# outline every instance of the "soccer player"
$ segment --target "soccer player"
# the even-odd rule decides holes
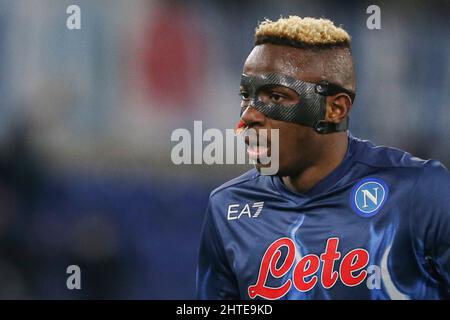
[[[254,47],[244,64],[240,90],[242,98],[241,127],[257,130],[268,129],[268,149],[254,147],[248,153],[257,160],[264,152],[270,152],[270,129],[279,129],[279,169],[277,175],[261,175],[262,164],[257,161],[254,169],[214,190],[210,195],[202,235],[197,273],[197,294],[199,299],[444,299],[450,296],[450,174],[439,161],[423,160],[397,149],[376,145],[352,136],[348,131],[348,120],[355,94],[355,81],[349,34],[328,20],[291,16],[261,23],[256,30]]]

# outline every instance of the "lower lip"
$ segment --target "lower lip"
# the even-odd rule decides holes
[[[266,147],[248,147],[247,150],[247,152],[249,156],[249,158],[255,159],[260,158],[264,156],[267,156],[268,152],[268,148]]]

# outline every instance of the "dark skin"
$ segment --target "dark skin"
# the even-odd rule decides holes
[[[269,134],[268,140],[270,141],[270,129],[279,129],[279,169],[278,174],[289,189],[295,192],[303,193],[309,190],[321,180],[333,171],[342,161],[345,156],[348,145],[347,132],[341,132],[329,134],[318,134],[312,128],[293,123],[274,120],[249,106],[241,118],[249,127],[256,130],[267,129]],[[353,67],[348,49],[326,50],[318,52],[286,46],[269,44],[263,44],[255,47],[248,57],[244,65],[243,72],[249,75],[258,75],[270,73],[281,73],[308,82],[316,83],[322,80],[327,80],[350,90],[354,91]],[[339,123],[348,116],[352,105],[350,97],[346,94],[338,94],[334,96],[327,97],[326,116],[325,120],[330,122]],[[258,97],[264,101],[288,106],[298,103],[299,97],[296,92],[286,87],[277,86],[262,91]],[[241,94],[243,98],[242,105],[245,105],[245,88],[241,88]],[[257,169],[261,168],[262,164],[256,164]],[[342,67],[346,69],[342,72]]]

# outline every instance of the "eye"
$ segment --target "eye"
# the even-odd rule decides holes
[[[241,96],[241,99],[244,101],[248,101],[250,96],[249,95],[248,93],[244,91],[240,91],[239,96]]]
[[[273,91],[270,95],[270,99],[274,102],[276,103],[280,103],[284,98],[284,96],[274,92]]]

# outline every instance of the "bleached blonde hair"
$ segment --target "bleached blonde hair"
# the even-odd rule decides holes
[[[302,48],[320,48],[343,47],[350,47],[351,38],[349,34],[343,29],[334,25],[331,20],[320,18],[320,19],[308,17],[302,18],[295,16],[290,16],[287,18],[281,18],[276,21],[266,19],[257,26],[255,33],[255,45],[267,43],[286,45]]]

